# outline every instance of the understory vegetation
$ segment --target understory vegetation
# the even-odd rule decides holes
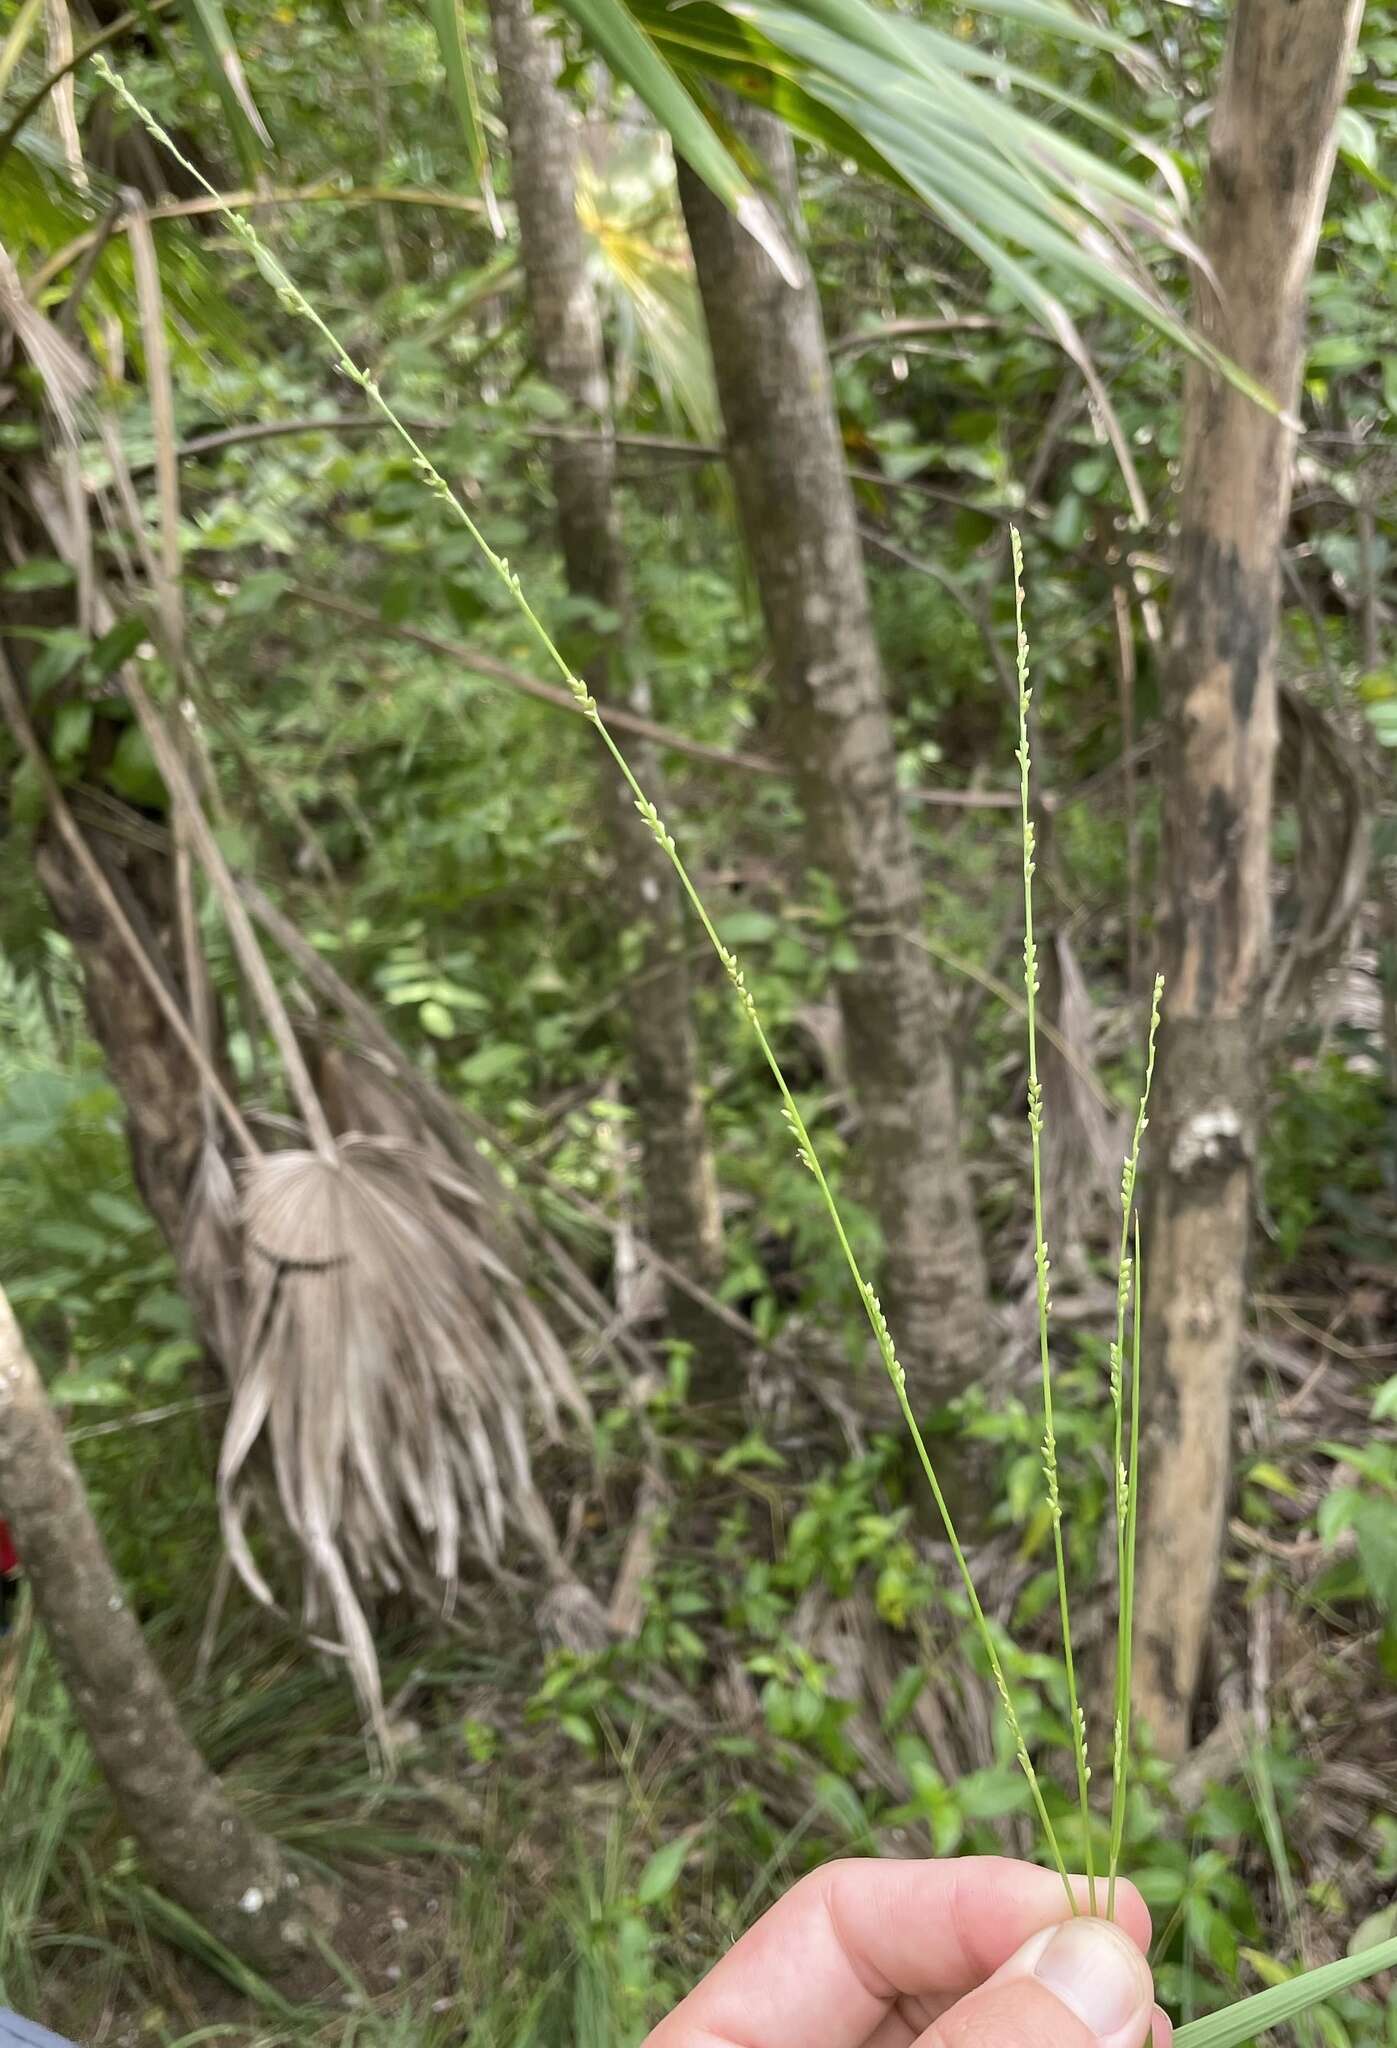
[[[540,36],[580,140],[562,215],[596,311],[595,361],[546,337],[548,221],[529,197],[526,124],[491,55],[532,17],[376,1],[254,8],[0,4],[0,1272],[132,1612],[196,1750],[255,1828],[339,1902],[285,1972],[253,1966],[152,1880],[40,1610],[43,1568],[0,1639],[0,2000],[93,2047],[194,2042],[632,2048],[764,1907],[820,1862],[1048,1849],[977,1625],[834,1237],[807,1134],[907,1366],[907,1398],[961,1521],[997,1656],[1068,1868],[1113,1869],[1121,1202],[1157,969],[1165,1145],[1144,1147],[1143,1545],[1153,1474],[1179,1470],[1197,1356],[1228,1311],[1190,1290],[1178,1224],[1193,1143],[1210,1188],[1240,1176],[1224,1435],[1181,1569],[1209,1587],[1195,1674],[1141,1698],[1119,1847],[1154,1916],[1156,1986],[1184,2022],[1397,1935],[1397,747],[1392,334],[1397,14],[1358,8],[1299,356],[1272,621],[1219,632],[1213,787],[1190,756],[1204,653],[1171,597],[1201,554],[1191,483],[1207,404],[1249,407],[1269,433],[1292,404],[1231,333],[1191,328],[1225,45],[1266,2],[906,11],[990,108],[1036,112],[1065,154],[1047,168],[1013,127],[992,132],[1043,217],[971,206],[974,165],[917,154],[850,0],[845,82],[800,6],[693,9],[695,52],[635,5],[780,218],[786,170],[727,88],[776,110],[800,141],[795,174],[858,578],[800,596],[802,630],[829,636],[841,733],[781,634],[798,561],[837,560],[828,532],[765,560],[684,113],[630,72],[579,5]],[[402,1235],[449,1247],[470,1336],[419,1369],[442,1268],[404,1255],[371,1359],[332,1230],[209,1191],[355,1145]],[[563,649],[673,833],[732,968],[665,890],[628,794],[503,579],[282,285],[278,265],[385,394]],[[1029,1098],[1042,1108],[1062,1568],[1095,1783],[1083,1822],[1046,1490]],[[896,1256],[896,1216],[969,1247],[957,1332],[942,1345]],[[1392,1975],[1340,1993],[1294,2022],[1302,2048],[1397,2048]],[[888,1089],[943,1068],[959,1197],[889,1121]],[[1021,537],[1033,644],[1033,791],[1020,810],[1015,558]],[[1250,1095],[1236,1112],[1188,1097],[1242,1035]],[[195,169],[192,177],[83,57],[91,37]],[[1024,1003],[1023,825],[1036,872],[1037,1006]],[[736,961],[799,1107],[782,1117]],[[1215,859],[1214,888],[1185,886],[1181,834]],[[1144,1589],[1154,1644],[1190,1625]],[[313,1424],[343,1399],[344,1433],[320,1458]],[[199,181],[256,222],[230,234]]]

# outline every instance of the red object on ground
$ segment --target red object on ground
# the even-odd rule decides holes
[[[0,1576],[6,1576],[13,1573],[18,1569],[19,1563],[7,1523],[0,1518]]]

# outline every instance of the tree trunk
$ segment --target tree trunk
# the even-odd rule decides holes
[[[233,1275],[212,1269],[190,1238],[191,1193],[206,1137],[198,1078],[193,1065],[131,959],[126,944],[63,837],[48,823],[41,829],[36,846],[36,872],[58,928],[68,940],[81,967],[85,1010],[125,1109],[127,1137],[136,1185],[175,1257],[181,1283],[206,1350],[225,1372],[231,1367],[228,1305]],[[186,1011],[189,998],[171,964],[176,952],[170,866],[164,851],[141,843],[142,820],[132,812],[129,835],[82,826],[89,847],[126,912],[133,929]]]
[[[886,1250],[882,1288],[891,1325],[921,1401],[942,1401],[966,1390],[988,1363],[987,1283],[970,1185],[961,1151],[956,1084],[932,962],[920,945],[923,889],[897,782],[895,749],[829,368],[821,312],[813,277],[792,290],[749,235],[685,166],[679,184],[707,322],[742,528],[757,582],[774,661],[784,741],[803,809],[808,864],[829,874],[839,892],[858,963],[837,985],[861,1117],[863,1159]],[[798,205],[793,146],[777,119],[725,95],[724,117],[769,169],[776,191],[793,217]]]
[[[84,1000],[89,1022],[126,1109],[128,1138],[137,1188],[172,1249],[178,1249],[188,1192],[203,1139],[198,1087],[193,1065],[159,1009],[69,848],[50,826],[43,827],[35,849],[36,871],[57,927],[71,945],[82,972]],[[84,826],[84,835],[151,957],[164,971],[168,955],[162,939],[170,913],[168,864],[164,855],[139,844],[140,819],[132,817],[133,836],[129,841]]]
[[[547,380],[569,401],[577,422],[596,437],[552,442],[551,462],[560,537],[570,592],[596,609],[594,618],[573,641],[573,657],[594,692],[649,712],[649,690],[631,673],[627,644],[628,594],[615,488],[609,385],[600,318],[576,211],[577,138],[572,107],[555,83],[555,48],[528,0],[490,0],[500,93],[510,144],[513,192],[537,358]],[[639,935],[638,965],[630,990],[629,1019],[646,1228],[656,1250],[695,1279],[710,1284],[720,1275],[722,1251],[716,1177],[706,1132],[685,945],[688,934],[675,875],[610,762],[602,762],[601,801],[611,847],[614,891],[625,924]],[[731,1338],[685,1295],[672,1289],[668,1307],[672,1326],[696,1345],[695,1384],[717,1387],[730,1376]],[[663,815],[666,808],[654,750],[633,742],[628,753],[639,779]]]
[[[190,1742],[113,1572],[66,1441],[6,1298],[0,1292],[0,1508],[9,1524],[60,1672],[117,1805],[156,1883],[232,1950],[261,1970],[282,1973],[305,1947],[310,1921],[329,1917],[327,1900],[301,1887],[275,1843],[242,1820]]]
[[[1222,379],[1192,368],[1187,379],[1178,544],[1162,679],[1169,742],[1162,788],[1161,921],[1165,999],[1149,1166],[1150,1201],[1145,1240],[1147,1389],[1134,1669],[1138,1710],[1165,1755],[1184,1750],[1218,1578],[1230,1469],[1231,1414],[1241,1338],[1263,1063],[1259,1057],[1260,1006],[1270,942],[1270,847],[1273,773],[1278,731],[1276,655],[1281,558],[1291,487],[1293,432]],[[1305,301],[1334,154],[1336,127],[1362,0],[1237,0],[1213,119],[1205,207],[1205,245],[1217,282],[1197,281],[1198,325],[1288,411],[1296,404],[1303,361]]]

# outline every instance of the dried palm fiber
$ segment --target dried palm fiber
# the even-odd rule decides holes
[[[613,1309],[554,1236],[541,1228],[536,1213],[491,1170],[479,1147],[505,1160],[520,1180],[532,1181],[580,1222],[615,1238],[620,1227],[606,1211],[566,1187],[537,1160],[517,1147],[465,1105],[450,1099],[413,1065],[373,1008],[311,944],[249,877],[239,876],[237,887],[255,920],[319,997],[346,1021],[358,1049],[407,1101],[447,1155],[473,1178],[483,1175],[482,1192],[496,1218],[509,1217],[547,1268],[544,1284],[570,1321],[586,1334],[591,1352],[614,1348],[623,1369],[643,1374],[651,1370],[652,1358],[624,1329],[616,1328]],[[644,1255],[652,1266],[757,1351],[769,1348],[747,1320],[647,1244]]]
[[[204,1084],[208,1139],[191,1194],[181,1263],[218,1296],[220,1339],[234,1388],[220,1470],[220,1502],[231,1555],[258,1598],[271,1599],[244,1529],[245,1483],[252,1446],[265,1439],[286,1518],[303,1550],[308,1615],[331,1613],[364,1713],[384,1745],[388,1736],[364,1593],[397,1585],[441,1607],[451,1602],[463,1544],[497,1561],[513,1526],[556,1562],[557,1539],[530,1477],[524,1427],[526,1395],[554,1428],[560,1402],[583,1408],[560,1347],[484,1231],[476,1192],[462,1175],[399,1137],[332,1133],[271,976],[206,819],[185,752],[154,707],[136,670],[128,664],[120,680],[171,793],[175,824],[178,916],[195,1026],[164,967],[141,941],[78,826],[32,730],[17,686],[0,665],[0,697],[12,728],[40,778],[59,829]],[[306,1149],[266,1154],[257,1143],[208,1050],[191,874],[197,861],[225,913],[242,970],[273,1039],[309,1142]],[[176,655],[182,628],[168,537],[179,509],[172,490],[162,490],[163,558],[153,575],[149,543],[137,536],[145,574],[157,596],[157,638]],[[53,502],[40,512],[56,550],[72,564],[91,553],[70,506]],[[215,1111],[243,1157],[239,1187],[219,1145]],[[104,591],[95,591],[91,623],[100,632],[114,616]]]
[[[557,1537],[530,1475],[520,1384],[527,1388],[546,1429],[556,1429],[558,1402],[584,1408],[560,1347],[471,1216],[476,1191],[449,1162],[403,1137],[352,1132],[336,1138],[235,883],[204,815],[180,752],[138,676],[127,667],[122,682],[201,867],[213,889],[310,1142],[304,1148],[256,1155],[243,1168],[244,1325],[233,1371],[233,1398],[219,1463],[219,1500],[230,1556],[256,1598],[272,1601],[247,1539],[239,1483],[253,1448],[265,1433],[284,1515],[307,1560],[307,1621],[332,1613],[363,1708],[387,1745],[373,1641],[359,1596],[378,1587],[433,1598],[446,1611],[454,1600],[463,1535],[487,1566],[502,1558],[511,1525],[557,1564]]]

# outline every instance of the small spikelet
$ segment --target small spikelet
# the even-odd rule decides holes
[[[813,1173],[816,1165],[807,1144],[807,1136],[802,1122],[791,1105],[783,1103],[781,1113],[795,1143],[797,1154],[802,1163]]]
[[[652,833],[661,849],[672,858],[676,850],[675,841],[666,829],[653,801],[641,794],[635,797],[635,808]]]

